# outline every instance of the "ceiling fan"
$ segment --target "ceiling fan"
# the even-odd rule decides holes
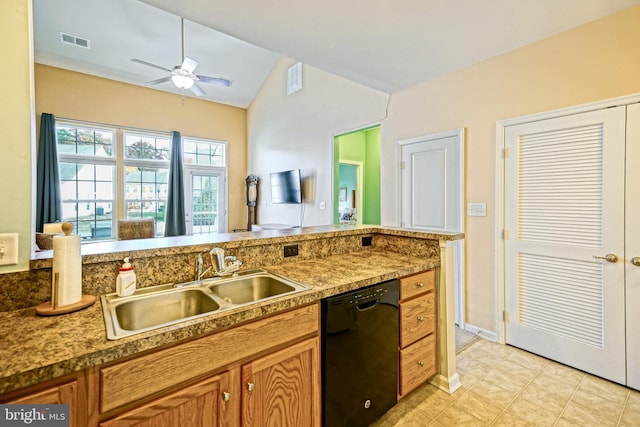
[[[176,66],[171,69],[164,67],[136,58],[131,59],[131,61],[162,70],[170,73],[170,75],[165,77],[147,82],[150,85],[155,85],[171,81],[177,87],[182,90],[189,89],[197,96],[201,96],[205,95],[205,91],[196,82],[208,83],[226,87],[231,86],[231,81],[221,77],[212,77],[195,74],[194,71],[198,64],[197,61],[184,55],[184,18],[181,17],[181,42],[182,64]]]

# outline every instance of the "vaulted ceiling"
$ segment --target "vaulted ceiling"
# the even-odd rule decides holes
[[[320,2],[293,0],[142,0],[34,0],[34,22],[35,58],[37,62],[140,85],[165,76],[165,71],[130,61],[136,58],[170,69],[182,62],[180,17],[185,17],[184,52],[199,62],[195,73],[230,79],[233,83],[229,88],[200,83],[206,94],[205,99],[242,107],[249,105],[280,55],[285,55],[323,70],[388,93],[395,92],[540,40],[640,3],[640,0],[327,0]],[[90,49],[80,48],[60,42],[60,31],[90,40]],[[161,90],[181,92],[169,82],[154,87]]]

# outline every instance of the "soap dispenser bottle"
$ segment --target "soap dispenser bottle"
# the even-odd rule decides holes
[[[125,257],[124,262],[120,268],[119,271],[116,282],[116,293],[120,296],[127,296],[133,294],[136,288],[136,276],[134,270],[134,266],[130,264],[129,257]]]

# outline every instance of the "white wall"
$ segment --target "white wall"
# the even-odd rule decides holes
[[[283,57],[277,63],[248,110],[248,172],[256,174],[260,179],[260,199],[257,211],[259,223],[270,223],[300,225],[300,205],[273,205],[270,200],[269,176],[271,172],[300,168],[302,172],[305,202],[304,226],[332,224],[333,135],[379,123],[385,117],[388,95],[384,93],[322,71],[307,65],[303,64],[303,89],[290,95],[286,95],[286,83],[287,69],[297,61]],[[320,209],[320,202],[325,202],[325,209]]]

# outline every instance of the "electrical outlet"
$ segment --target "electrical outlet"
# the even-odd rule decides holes
[[[0,265],[16,265],[18,262],[18,233],[6,233],[4,234],[0,234]]]
[[[372,244],[372,236],[363,236],[362,239],[362,246],[371,246]]]
[[[298,256],[298,245],[296,244],[292,245],[290,245],[284,246],[284,257]]]

